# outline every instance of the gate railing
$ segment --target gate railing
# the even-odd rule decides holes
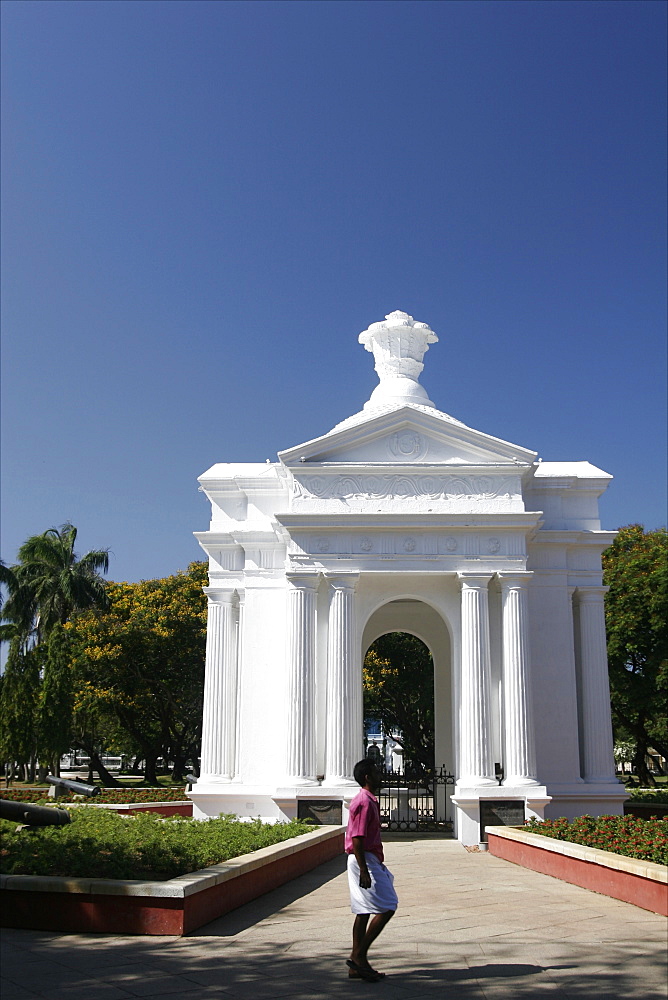
[[[451,805],[446,786],[455,784],[455,777],[443,767],[439,769],[408,769],[407,773],[398,773],[383,769],[382,787],[379,796],[381,828],[392,831],[421,832],[452,832]]]

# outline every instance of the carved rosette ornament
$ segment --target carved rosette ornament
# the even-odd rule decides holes
[[[423,358],[430,344],[438,342],[438,337],[427,324],[417,322],[408,314],[398,310],[386,315],[385,321],[373,323],[359,335],[359,342],[374,355],[375,366],[380,382],[365,405],[365,410],[389,404],[397,406],[409,403],[434,406],[418,379],[423,369]]]

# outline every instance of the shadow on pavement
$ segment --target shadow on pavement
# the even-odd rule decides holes
[[[245,935],[239,942],[229,943],[221,939],[116,939],[93,935],[51,937],[41,932],[13,931],[7,937],[4,997],[92,1000],[105,996],[118,1000],[140,996],[178,1000],[201,1000],[205,996],[259,1000],[288,997],[292,1000],[319,1000],[355,996],[368,990],[388,1000],[496,1000],[586,1000],[665,1000],[662,971],[663,949],[639,955],[629,942],[616,947],[599,969],[585,968],[591,960],[591,945],[574,946],[567,962],[519,962],[516,952],[523,944],[509,942],[497,961],[478,965],[471,954],[467,959],[445,940],[442,955],[430,960],[379,947],[376,964],[387,971],[387,979],[370,985],[347,977],[344,954],[335,954],[319,940],[320,956],[292,956],[289,942],[255,941]]]
[[[346,869],[346,856],[342,854],[336,858],[321,865],[315,870],[297,878],[288,883],[197,929],[189,934],[187,938],[214,936],[227,937],[236,935],[300,899],[341,875]]]

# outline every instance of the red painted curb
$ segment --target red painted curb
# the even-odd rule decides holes
[[[668,917],[668,887],[664,884],[632,873],[610,868],[593,862],[571,857],[540,847],[496,836],[492,829],[488,829],[489,852],[495,856],[530,869],[640,907]]]

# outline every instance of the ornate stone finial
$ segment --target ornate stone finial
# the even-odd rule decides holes
[[[359,335],[359,342],[374,355],[375,366],[380,382],[365,405],[364,410],[390,403],[398,406],[407,403],[435,406],[417,380],[424,367],[422,360],[430,344],[438,341],[438,337],[427,324],[417,322],[407,313],[397,310],[387,315],[384,322],[373,323]]]

